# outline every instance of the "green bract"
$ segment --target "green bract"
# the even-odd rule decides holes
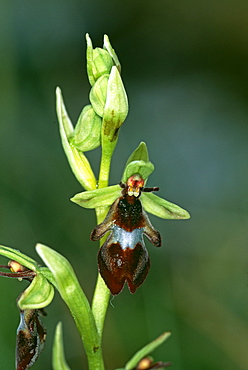
[[[96,180],[90,165],[85,155],[75,147],[73,145],[71,142],[74,133],[74,129],[66,110],[63,100],[62,94],[60,88],[56,88],[56,99],[57,97],[56,105],[60,131],[61,139],[64,150],[69,162],[72,170],[75,176],[80,183],[85,189],[90,190],[96,188]]]

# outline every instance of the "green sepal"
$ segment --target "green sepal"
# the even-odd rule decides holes
[[[104,107],[103,121],[102,128],[102,146],[105,142],[105,137],[109,143],[117,140],[118,132],[120,127],[126,118],[128,113],[128,101],[124,86],[119,72],[116,66],[113,66],[109,77],[107,88],[106,103]]]
[[[107,90],[109,78],[109,74],[105,74],[99,78],[91,89],[89,96],[89,98],[93,108],[98,116],[103,117],[105,104],[106,104],[107,94]]]
[[[135,368],[142,359],[148,355],[164,342],[164,341],[168,339],[168,337],[172,334],[169,332],[165,332],[156,339],[150,343],[148,344],[140,350],[130,359],[125,366],[124,370],[131,370]]]
[[[85,106],[80,115],[74,131],[74,135],[72,140],[72,144],[80,151],[87,151],[92,150],[100,146],[101,128],[102,120],[95,112],[91,105]]]
[[[65,358],[63,341],[62,322],[59,322],[56,327],[56,328],[53,345],[52,360],[53,370],[70,370],[70,368],[67,363]]]
[[[126,163],[126,166],[131,162],[133,161],[140,160],[147,162],[149,161],[149,156],[147,146],[145,142],[140,142],[140,143],[138,146],[129,157]]]
[[[18,305],[21,310],[28,309],[39,309],[48,306],[51,302],[54,296],[54,288],[41,273],[37,273],[37,274],[33,279],[31,283],[27,289],[22,293],[18,301]]]
[[[60,88],[57,87],[56,92],[56,106],[59,125],[62,144],[72,170],[75,176],[79,182],[86,190],[90,190],[96,188],[96,180],[90,165],[85,155],[75,147],[70,142],[73,136],[74,128],[67,113]]]
[[[85,208],[94,208],[102,206],[107,206],[111,205],[120,194],[121,189],[119,185],[113,185],[115,186],[111,186],[103,188],[90,191],[87,191],[76,194],[72,199],[71,197],[71,201]]]
[[[165,219],[188,219],[190,218],[190,214],[188,212],[177,205],[170,202],[152,193],[147,193],[143,192],[141,197],[141,201],[143,206],[146,211],[158,217]]]
[[[146,145],[145,142],[141,142],[139,145],[133,152],[128,159],[126,163],[125,169],[122,178],[122,182],[126,183],[129,177],[138,172],[145,181],[154,170],[154,166],[149,160],[148,150]]]
[[[104,42],[103,46],[105,50],[106,49],[112,58],[119,72],[120,74],[121,72],[121,65],[117,56],[114,49],[112,47],[109,40],[109,38],[105,33],[104,38]]]
[[[22,265],[33,271],[37,271],[39,268],[38,264],[36,261],[22,253],[18,250],[8,247],[0,245],[0,255],[4,256],[12,260],[16,261]]]
[[[122,182],[126,183],[129,178],[134,174],[136,173],[140,174],[145,181],[154,170],[154,165],[149,161],[150,162],[146,162],[141,160],[138,161],[134,161],[129,163],[126,167],[123,174],[122,181]]]

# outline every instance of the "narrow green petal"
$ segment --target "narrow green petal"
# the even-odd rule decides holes
[[[55,334],[54,338],[53,349],[53,357],[52,362],[53,366],[53,370],[70,370],[70,368],[66,362],[64,351],[63,339],[62,324],[60,321],[57,325]]]
[[[142,193],[141,200],[143,206],[146,211],[157,216],[158,217],[166,219],[188,219],[190,218],[190,214],[188,212],[177,205],[170,202],[164,199],[159,197],[152,193]]]
[[[71,201],[85,208],[94,208],[102,206],[108,206],[112,204],[118,196],[120,196],[121,189],[119,185],[113,185],[115,186],[111,186],[103,188],[90,191],[87,191],[76,194],[72,199],[71,197]]]
[[[139,362],[145,357],[148,355],[164,342],[171,334],[170,332],[165,332],[156,339],[144,347],[135,354],[125,366],[125,370],[131,370],[136,367]]]
[[[23,310],[26,309],[38,309],[43,308],[50,304],[54,296],[54,289],[53,287],[47,280],[43,275],[38,273],[34,278],[28,288],[22,293],[18,302],[19,307]]]
[[[38,265],[36,261],[17,250],[9,247],[3,246],[1,244],[0,249],[0,255],[4,256],[12,260],[16,261],[22,265],[33,271],[37,271],[38,267]]]

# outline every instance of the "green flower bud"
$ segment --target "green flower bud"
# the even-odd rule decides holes
[[[50,304],[54,296],[54,288],[47,280],[43,275],[44,274],[37,273],[37,275],[33,278],[32,282],[29,286],[21,295],[18,301],[18,305],[21,310],[28,309],[38,309],[43,308]]]
[[[72,141],[73,145],[79,150],[84,151],[88,151],[96,148],[100,146],[101,126],[101,119],[95,112],[91,105],[86,105],[80,115],[74,131],[74,135]]]
[[[106,143],[105,139],[109,142],[113,142],[117,140],[118,132],[120,127],[124,121],[128,113],[128,102],[127,97],[124,86],[117,67],[114,66],[111,71],[109,78],[107,89],[107,96],[106,103],[104,109],[103,119],[102,134],[102,145]]]
[[[96,82],[92,88],[90,92],[89,98],[93,108],[97,114],[101,117],[103,117],[105,104],[106,104],[107,95],[107,91],[109,79],[109,75],[105,75],[101,76]]]
[[[110,74],[111,68],[115,63],[120,73],[120,64],[117,56],[115,52],[110,43],[107,35],[104,36],[104,43],[103,48],[97,48],[93,49],[92,42],[88,34],[86,34],[87,49],[86,53],[87,63],[87,71],[90,84],[93,86],[99,77],[103,76],[105,74]]]
[[[105,74],[110,74],[111,70],[113,66],[113,61],[107,50],[102,49],[100,48],[96,48],[94,49],[93,50],[93,55],[92,72],[95,80],[97,80],[97,79]]]

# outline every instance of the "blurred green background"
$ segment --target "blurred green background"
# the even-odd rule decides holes
[[[153,354],[156,360],[172,361],[174,370],[244,370],[248,368],[248,277],[248,212],[248,88],[248,2],[239,0],[200,1],[146,1],[101,1],[23,0],[0,2],[0,81],[1,113],[0,140],[0,243],[18,249],[40,261],[33,248],[37,242],[44,243],[65,255],[71,262],[90,300],[97,275],[96,259],[98,244],[89,241],[89,235],[95,224],[94,212],[85,210],[70,202],[70,197],[82,190],[72,174],[61,146],[55,112],[55,89],[58,84],[62,89],[69,114],[75,123],[83,106],[88,104],[89,87],[85,67],[85,33],[89,32],[95,46],[102,46],[103,34],[108,34],[123,66],[122,76],[129,97],[130,109],[128,119],[122,127],[112,166],[111,185],[119,182],[125,161],[141,140],[147,142],[151,161],[157,166],[147,185],[160,187],[159,195],[187,209],[193,217],[188,221],[167,221],[151,216],[152,224],[162,232],[163,246],[160,250],[147,243],[152,265],[148,278],[134,296],[126,289],[117,297],[113,299],[108,311],[104,336],[104,347],[107,369],[119,368],[141,347],[167,329],[173,333],[170,339]],[[51,369],[51,348],[55,326],[58,320],[63,320],[66,356],[72,369],[81,369],[85,358],[77,331],[65,305],[57,294],[53,304],[47,308],[48,316],[43,320],[48,330],[47,346],[33,369]],[[3,370],[14,369],[15,334],[19,319],[15,300],[26,284],[17,281],[1,278],[0,333],[0,363]],[[94,169],[98,168],[99,154],[98,150],[88,153]],[[7,259],[0,257],[0,263],[5,263]]]

